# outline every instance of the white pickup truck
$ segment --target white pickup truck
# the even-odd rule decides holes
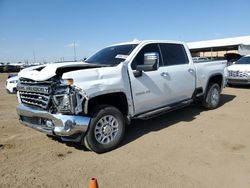
[[[218,107],[221,92],[225,84],[226,62],[221,61],[211,62],[193,63],[188,47],[183,42],[169,41],[139,41],[113,45],[105,48],[94,54],[83,62],[60,63],[28,68],[23,70],[19,74],[19,82],[17,87],[19,104],[17,110],[21,123],[50,135],[59,137],[64,141],[70,141],[81,142],[88,148],[98,153],[109,151],[117,147],[122,140],[125,132],[126,124],[130,123],[132,119],[148,119],[167,112],[184,107],[190,104],[194,101],[199,101],[205,108],[212,109]]]

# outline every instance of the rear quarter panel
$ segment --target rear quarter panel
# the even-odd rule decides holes
[[[197,88],[202,87],[203,89],[203,93],[206,91],[207,85],[210,78],[215,75],[219,75],[219,74],[223,76],[222,88],[225,87],[226,82],[227,70],[227,61],[222,60],[220,61],[210,61],[204,62],[194,63],[196,70],[196,86]]]

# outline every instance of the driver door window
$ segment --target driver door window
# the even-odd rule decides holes
[[[136,70],[136,66],[139,65],[143,65],[144,61],[144,54],[147,53],[155,52],[159,53],[160,57],[159,62],[159,66],[162,66],[162,59],[160,53],[159,47],[158,44],[149,44],[145,46],[144,46],[137,55],[134,59],[131,65],[132,70]]]

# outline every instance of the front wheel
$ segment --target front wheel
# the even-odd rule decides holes
[[[216,83],[209,83],[206,95],[204,99],[203,100],[202,104],[205,108],[210,109],[214,109],[218,107],[220,99],[220,86]]]
[[[100,106],[96,108],[95,109],[92,114],[92,118],[90,124],[89,129],[87,133],[84,138],[84,143],[86,147],[92,150],[97,153],[101,153],[109,151],[117,147],[122,140],[125,132],[125,123],[123,115],[118,109],[112,106]]]

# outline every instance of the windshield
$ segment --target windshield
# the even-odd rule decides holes
[[[243,57],[238,60],[235,64],[250,64],[250,56],[246,57]]]
[[[134,49],[137,45],[135,44],[127,44],[129,45],[125,45],[113,46],[105,48],[99,51],[92,56],[85,60],[85,62],[89,63],[106,65],[113,66],[117,65],[126,59]]]

